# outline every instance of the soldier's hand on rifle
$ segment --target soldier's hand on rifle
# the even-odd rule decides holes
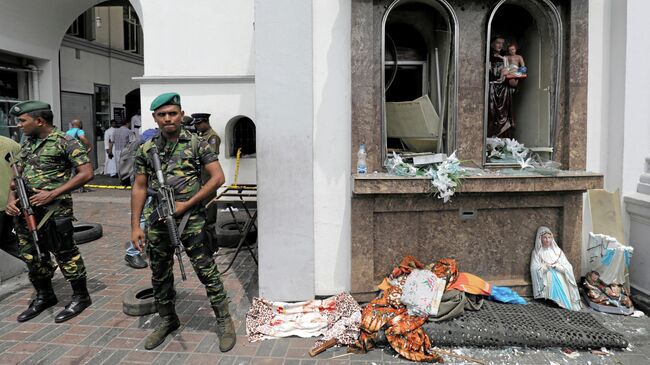
[[[142,230],[139,226],[133,229],[132,228],[131,240],[134,246],[138,251],[143,252],[144,247],[145,235],[143,230]]]
[[[18,216],[21,214],[20,210],[17,205],[17,199],[10,197],[8,200],[7,205],[5,209],[6,214],[10,216]]]
[[[45,205],[51,202],[56,198],[56,194],[52,191],[48,191],[36,189],[32,189],[36,194],[30,197],[30,203],[35,206],[40,206]]]
[[[175,204],[176,210],[175,215],[178,216],[182,215],[183,214],[191,207],[188,203],[189,202],[181,201],[176,201]]]

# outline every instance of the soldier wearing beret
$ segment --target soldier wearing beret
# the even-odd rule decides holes
[[[15,105],[10,110],[10,114],[18,118],[18,126],[27,137],[22,144],[16,163],[31,193],[29,200],[34,209],[40,227],[38,231],[41,257],[36,257],[36,249],[24,219],[17,218],[15,227],[19,242],[19,256],[27,265],[29,272],[29,278],[36,290],[36,297],[25,311],[18,316],[17,321],[23,322],[34,318],[46,309],[55,305],[57,301],[51,282],[55,269],[49,253],[53,254],[65,278],[70,282],[73,292],[72,299],[61,312],[56,315],[55,322],[59,323],[75,317],[91,304],[91,299],[87,290],[85,265],[79,250],[73,241],[73,207],[70,192],[81,187],[93,178],[93,169],[85,148],[75,139],[68,136],[53,126],[53,114],[49,104],[39,101],[27,101]],[[20,212],[15,192],[10,191],[6,211],[8,215],[19,216]],[[76,174],[71,178],[72,168],[76,169]]]
[[[226,294],[215,263],[209,250],[204,230],[205,222],[205,209],[200,202],[224,183],[224,175],[217,157],[206,142],[191,134],[181,126],[184,113],[181,108],[180,96],[175,93],[166,93],[157,97],[151,104],[152,115],[159,127],[160,133],[141,146],[136,154],[135,165],[136,175],[132,190],[132,240],[138,249],[142,251],[142,242],[145,241],[150,259],[155,302],[161,322],[145,340],[145,349],[152,349],[163,343],[167,335],[179,327],[180,323],[175,311],[175,296],[173,272],[173,249],[165,224],[161,222],[150,222],[149,219],[157,204],[156,199],[144,209],[146,224],[144,232],[140,227],[139,218],[144,206],[148,188],[156,189],[158,184],[150,153],[151,148],[156,145],[160,155],[162,170],[167,182],[175,191],[177,224],[187,218],[185,229],[179,234],[186,253],[201,283],[205,286],[208,298],[217,318],[217,334],[219,338],[219,347],[222,352],[228,351],[235,345],[236,337],[234,326],[229,312]],[[211,178],[201,187],[200,169],[207,171]]]

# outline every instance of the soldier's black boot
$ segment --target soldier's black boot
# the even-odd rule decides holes
[[[37,293],[35,299],[30,304],[28,308],[17,317],[17,322],[25,322],[37,316],[45,310],[57,304],[58,300],[54,293],[50,279],[40,279],[32,281]]]
[[[172,304],[162,305],[157,305],[158,313],[162,321],[159,323],[151,334],[146,337],[144,347],[148,350],[154,349],[164,342],[167,335],[179,328],[180,322],[178,317],[175,312],[174,305],[172,302]]]
[[[84,310],[91,305],[92,301],[88,292],[86,284],[86,278],[83,278],[70,281],[73,291],[72,299],[61,312],[59,312],[55,318],[55,322],[58,323],[64,322],[80,314]]]
[[[217,325],[216,330],[219,340],[219,348],[221,352],[226,352],[232,349],[236,343],[236,334],[233,321],[229,312],[227,300],[223,300],[219,305],[213,307],[216,317]]]

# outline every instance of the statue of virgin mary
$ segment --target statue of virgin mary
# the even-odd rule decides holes
[[[535,241],[535,247],[531,255],[531,273],[534,298],[543,298],[551,300],[557,303],[560,307],[571,310],[581,310],[581,301],[574,275],[572,266],[569,262],[564,253],[558,246],[554,239],[550,229],[542,226],[538,229]]]

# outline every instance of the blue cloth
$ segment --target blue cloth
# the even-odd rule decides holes
[[[65,133],[69,136],[73,138],[77,138],[83,136],[85,136],[85,132],[82,129],[78,128],[71,128]]]
[[[145,142],[149,140],[159,132],[157,131],[159,130],[151,128],[153,129],[149,129],[143,132],[140,137],[140,141],[144,143]]]
[[[557,271],[552,268],[548,268],[551,273],[551,279],[549,295],[550,299],[556,302],[563,302],[564,308],[568,309],[572,307],[571,303],[565,292],[562,289],[562,282]]]
[[[507,287],[503,287],[493,286],[491,294],[488,298],[488,300],[505,303],[514,304],[526,304],[526,301],[511,289]]]

